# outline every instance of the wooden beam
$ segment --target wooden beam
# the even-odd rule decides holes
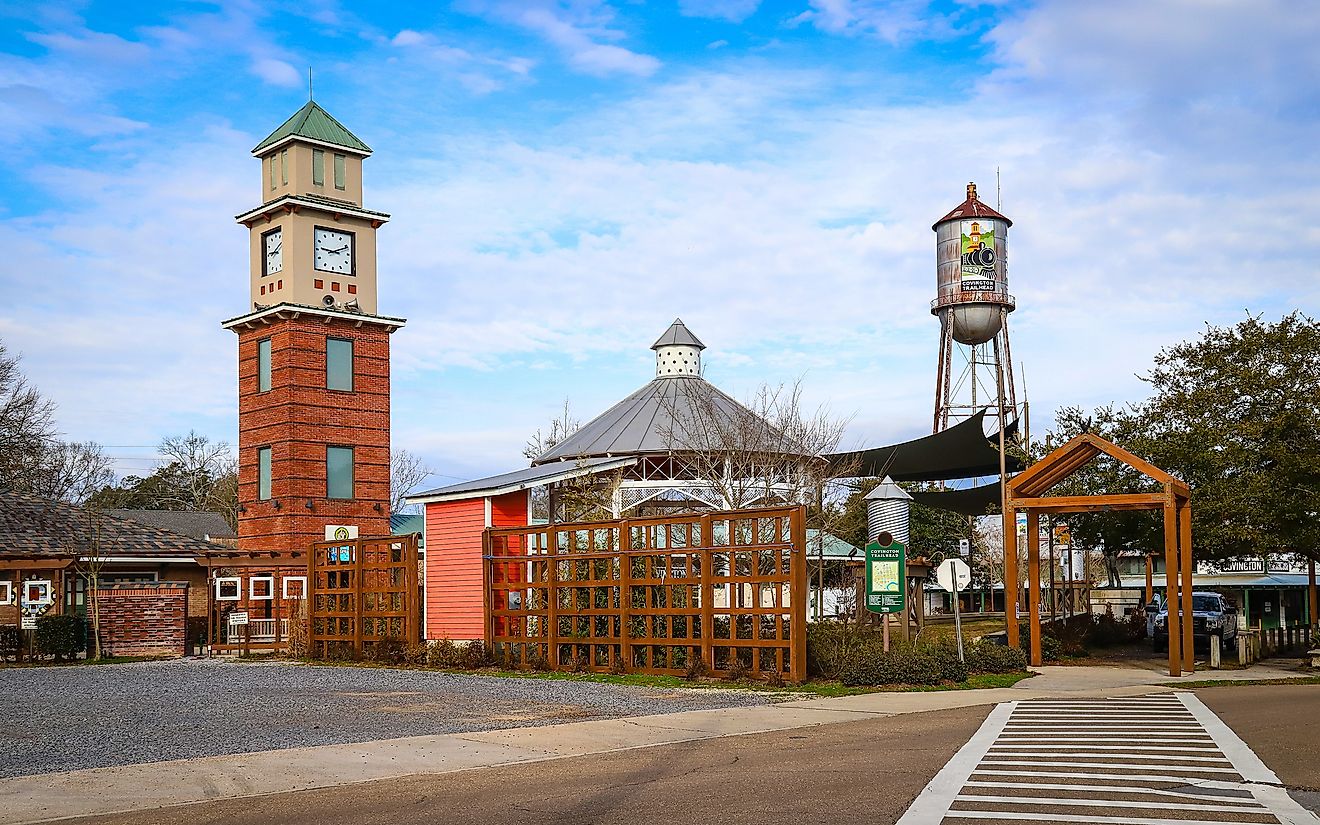
[[[1184,672],[1194,672],[1193,619],[1193,582],[1192,529],[1189,503],[1184,499],[1177,502],[1176,510],[1180,524],[1180,556],[1182,584],[1181,600],[1183,617],[1182,632],[1182,668]]]
[[[1005,620],[1008,646],[1021,649],[1017,613],[1018,600],[1020,591],[1017,585],[1018,570],[1017,561],[1016,509],[1010,505],[1003,513],[1004,590],[1005,596]]]
[[[1161,509],[1166,501],[1166,493],[1133,493],[1084,496],[1028,497],[1010,497],[1010,505],[1019,509],[1031,509],[1040,512],[1090,512],[1107,510]]]
[[[1042,650],[1040,608],[1040,569],[1039,514],[1034,510],[1028,510],[1027,515],[1027,527],[1028,603],[1030,640],[1029,649],[1030,663],[1034,666],[1042,666]]]
[[[1179,615],[1179,570],[1177,512],[1171,495],[1163,509],[1164,542],[1166,566],[1166,596],[1169,675],[1177,677],[1182,675],[1182,660],[1180,649],[1182,636]]]

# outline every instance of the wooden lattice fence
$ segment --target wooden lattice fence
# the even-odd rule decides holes
[[[514,667],[680,675],[703,671],[720,677],[740,673],[800,682],[806,679],[806,599],[805,510],[799,506],[588,523],[488,529],[485,534],[484,565],[486,640],[497,658]]]
[[[403,644],[420,640],[420,614],[418,608],[418,552],[416,536],[394,536],[386,538],[366,538],[314,544],[309,565],[310,583],[310,647],[312,652],[323,657],[341,656],[351,652],[362,653],[370,646],[388,638]]]

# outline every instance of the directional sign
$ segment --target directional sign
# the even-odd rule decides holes
[[[237,610],[230,613],[228,619],[228,623],[231,625],[245,625],[249,624],[249,614],[247,610],[239,611]]]
[[[971,578],[971,568],[960,559],[952,558],[941,563],[937,570],[937,581],[945,590],[954,593],[960,592],[970,584]]]
[[[906,586],[905,545],[894,540],[888,533],[882,533],[878,540],[866,545],[866,591],[865,608],[875,613],[900,613],[905,609]]]

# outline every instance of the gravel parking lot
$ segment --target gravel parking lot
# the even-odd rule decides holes
[[[744,691],[701,689],[682,690],[387,669],[195,660],[114,665],[0,670],[1,776],[7,777],[126,764],[327,744],[340,744],[417,735],[464,732],[699,709],[765,704],[770,696]]]

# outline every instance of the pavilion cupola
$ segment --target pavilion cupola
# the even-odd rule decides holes
[[[658,378],[678,376],[701,376],[701,351],[705,349],[705,345],[689,331],[680,318],[675,320],[651,348],[656,352],[656,374]]]

